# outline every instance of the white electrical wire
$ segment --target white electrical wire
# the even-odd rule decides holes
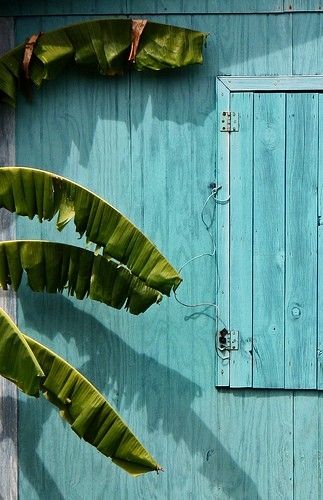
[[[179,268],[179,274],[187,265],[195,260],[206,256],[215,257],[216,253],[216,246],[214,238],[210,231],[209,227],[206,222],[204,218],[204,211],[208,203],[211,198],[215,201],[216,204],[225,204],[229,202],[230,196],[224,200],[218,200],[216,197],[218,192],[223,186],[216,186],[212,188],[211,194],[207,198],[203,206],[201,213],[201,218],[202,222],[206,229],[210,237],[213,249],[211,253],[206,252],[193,257],[187,261]],[[218,304],[214,303],[205,302],[194,304],[188,304],[182,301],[178,298],[175,289],[174,291],[174,295],[177,302],[186,307],[192,308],[199,307],[214,307],[216,310],[216,318],[226,329],[226,325],[220,316],[220,310]]]

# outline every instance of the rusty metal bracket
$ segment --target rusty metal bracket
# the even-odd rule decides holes
[[[145,27],[147,23],[147,19],[133,19],[132,22],[132,37],[131,48],[130,53],[128,59],[130,61],[135,62],[135,60],[140,40],[141,37]]]
[[[43,32],[38,33],[40,34],[34,35],[36,34],[32,35],[27,41],[26,40],[24,53],[22,67],[23,65],[23,71],[26,79],[29,80],[30,78],[29,69],[31,60],[35,46],[39,38],[43,33]]]

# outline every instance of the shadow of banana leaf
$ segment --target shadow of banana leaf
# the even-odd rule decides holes
[[[192,407],[194,401],[202,396],[202,388],[176,371],[161,364],[148,355],[137,352],[126,343],[121,337],[110,330],[92,315],[77,308],[71,300],[60,295],[52,296],[33,294],[31,299],[30,291],[22,287],[20,297],[20,301],[23,313],[31,327],[42,336],[44,331],[52,340],[60,333],[68,342],[72,341],[82,358],[86,357],[87,361],[82,364],[81,371],[87,376],[105,393],[112,404],[118,408],[121,398],[123,408],[144,409],[147,415],[148,429],[149,433],[158,430],[166,436],[171,436],[176,443],[184,442],[195,462],[200,464],[198,471],[206,477],[214,494],[219,488],[232,499],[259,498],[256,486],[249,476],[242,470],[229,454],[216,436]],[[24,468],[28,478],[28,466],[24,464]],[[38,312],[42,310],[46,310],[46,316]],[[47,409],[43,419],[48,418]],[[46,338],[41,340],[46,344]]]
[[[23,449],[24,445],[24,436],[20,433],[19,446],[21,449],[19,464],[19,468],[25,477],[27,477],[38,495],[39,498],[44,498],[44,486],[50,493],[52,498],[56,500],[64,500],[64,497],[45,464],[42,460],[37,450],[43,431],[43,426],[33,426],[32,430],[27,428],[24,430],[27,434],[33,432],[33,441],[35,445],[35,449]],[[19,399],[19,409],[21,414],[31,414],[35,409],[35,403],[34,398]],[[16,443],[16,430],[8,426],[4,426],[0,434],[0,442],[10,440]],[[48,403],[44,401],[45,405],[40,403],[41,407],[37,410],[42,412],[42,421],[45,422],[53,410]],[[15,400],[10,396],[5,396],[2,400],[2,407],[9,409],[15,405]],[[2,418],[9,419],[11,415],[8,409],[8,414],[2,411]],[[37,471],[37,477],[30,477],[31,471]],[[4,500],[9,497],[2,497],[0,493],[0,500]],[[7,433],[3,431],[6,429]]]

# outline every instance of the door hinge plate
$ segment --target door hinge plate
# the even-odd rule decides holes
[[[228,331],[225,327],[222,330],[218,332],[217,337],[217,348],[221,351],[227,350],[231,351],[240,349],[239,348],[239,331],[237,330],[232,330]]]
[[[222,111],[220,114],[220,131],[223,132],[238,132],[239,128],[239,115],[237,112],[231,111]]]

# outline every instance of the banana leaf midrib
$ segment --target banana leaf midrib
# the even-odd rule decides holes
[[[2,199],[2,206],[13,212],[17,211],[18,202],[14,195],[14,186],[16,182],[25,183],[29,173],[33,176],[33,183],[38,182],[45,188],[42,182],[51,178],[53,193],[62,196],[65,192],[66,198],[61,198],[55,208],[50,208],[50,215],[44,213],[41,205],[41,216],[34,206],[30,215],[26,205],[22,205],[25,210],[20,214],[33,219],[37,214],[41,221],[45,219],[50,220],[57,214],[56,228],[60,231],[73,219],[76,229],[82,236],[85,232],[87,240],[92,242],[103,248],[103,255],[109,258],[113,257],[116,261],[120,262],[133,274],[153,288],[164,294],[169,295],[172,288],[176,289],[182,280],[177,271],[164,256],[152,241],[124,215],[112,205],[92,191],[75,182],[54,173],[45,170],[23,166],[2,166],[0,170],[0,176],[4,174],[8,191],[3,191],[4,195],[13,197],[13,207],[5,204],[5,199]],[[107,228],[93,219],[92,212],[94,205],[102,211]],[[86,210],[82,210],[78,202],[83,196],[86,201]],[[108,213],[112,221],[116,219],[118,222],[111,233],[110,221],[107,217]],[[68,208],[67,215],[62,216],[67,207],[66,202],[70,200],[71,204]],[[33,184],[34,194],[37,199],[37,186]]]

